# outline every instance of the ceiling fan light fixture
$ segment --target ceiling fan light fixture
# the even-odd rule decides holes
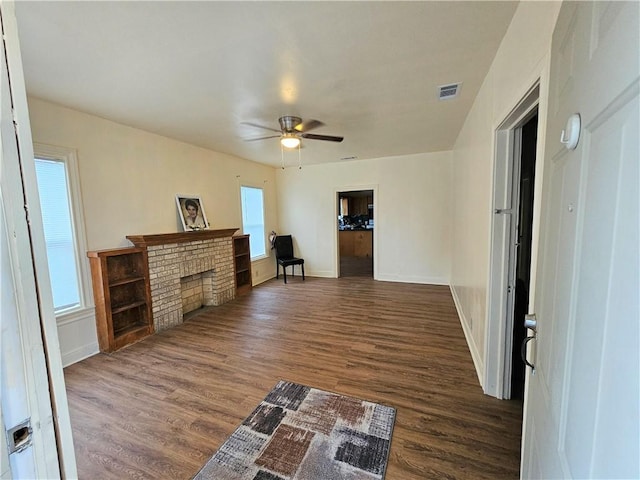
[[[300,140],[296,135],[292,134],[284,134],[281,138],[280,143],[281,141],[282,146],[285,148],[291,149],[296,148],[300,145],[301,141]]]

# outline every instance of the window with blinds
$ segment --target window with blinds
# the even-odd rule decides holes
[[[70,199],[67,169],[64,161],[36,158],[35,163],[39,195],[40,199],[51,284],[55,311],[59,313],[80,306],[80,278],[78,264],[72,211]]]
[[[250,246],[251,258],[262,257],[266,255],[265,227],[264,222],[264,211],[263,190],[260,188],[241,186],[242,219],[243,223],[243,234],[250,234]]]

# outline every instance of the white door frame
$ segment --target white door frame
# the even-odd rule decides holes
[[[333,210],[335,230],[334,243],[334,266],[335,278],[339,278],[340,274],[340,263],[339,240],[339,231],[337,227],[337,212],[339,212],[339,193],[367,190],[373,190],[374,217],[378,218],[375,212],[379,209],[377,208],[378,196],[378,187],[377,183],[372,185],[366,185],[335,187],[334,190],[334,206]],[[373,276],[374,280],[377,279],[378,264],[377,257],[377,228],[374,226],[373,233]]]
[[[76,465],[57,328],[52,296],[36,176],[25,83],[22,66],[14,1],[0,0],[2,29],[10,86],[3,95],[11,95],[12,108],[8,107],[9,115],[3,121],[12,122],[13,134],[5,137],[17,143],[17,152],[3,149],[2,164],[2,201],[0,206],[4,209],[3,221],[7,229],[7,256],[12,274],[3,275],[3,281],[13,277],[12,290],[15,298],[17,315],[13,330],[19,331],[24,356],[15,359],[16,365],[24,364],[29,410],[34,434],[32,460],[40,478],[77,478]],[[9,396],[1,400],[10,405],[15,399]],[[7,412],[3,412],[3,420],[8,423]],[[16,419],[11,419],[11,424],[4,425],[9,429]],[[3,356],[3,363],[8,359]]]
[[[519,203],[519,186],[517,180],[520,169],[521,127],[540,106],[540,78],[531,87],[496,129],[495,138],[495,159],[494,164],[489,277],[487,299],[487,329],[485,341],[485,350],[486,354],[483,389],[486,394],[502,399],[510,398],[511,386],[511,356],[513,347],[513,314],[515,294],[515,285],[511,285],[515,272],[516,253],[515,242],[511,240],[517,227],[517,218]],[[536,181],[534,199],[531,284],[535,284],[535,260],[537,256],[541,199],[540,181]],[[543,122],[538,122],[538,136],[536,148],[536,179],[542,179]],[[530,306],[535,293],[530,290]]]

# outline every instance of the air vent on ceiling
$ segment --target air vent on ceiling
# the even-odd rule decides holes
[[[439,87],[439,100],[447,100],[455,98],[458,96],[462,83],[459,83],[443,85]]]

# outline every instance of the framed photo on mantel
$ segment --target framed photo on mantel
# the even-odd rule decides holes
[[[204,230],[209,228],[209,224],[204,209],[203,204],[199,196],[191,195],[183,195],[177,194],[176,197],[177,208],[181,219],[184,231],[191,231]]]

